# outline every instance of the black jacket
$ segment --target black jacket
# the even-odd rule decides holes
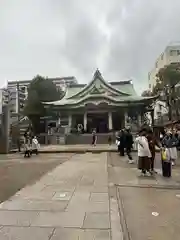
[[[125,147],[128,148],[132,148],[134,142],[133,141],[133,137],[131,133],[127,133],[125,137]]]

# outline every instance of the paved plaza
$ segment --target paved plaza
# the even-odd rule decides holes
[[[81,145],[83,144],[76,144],[74,145],[42,145],[40,149],[40,152],[45,153],[50,152],[48,153],[55,152],[59,152],[57,153],[66,152],[81,152],[79,153],[88,152],[96,152],[100,151],[102,152],[106,151],[107,152],[116,152],[117,150],[117,145],[115,144],[110,145],[108,144],[98,144],[95,146],[94,146],[90,144],[89,145],[87,144]]]
[[[172,179],[163,179],[159,173],[152,177],[148,177],[144,178],[140,177],[135,164],[130,166],[127,162],[127,157],[122,158],[116,153],[105,153],[98,153],[70,154],[64,162],[46,174],[38,181],[31,185],[27,185],[8,200],[0,204],[0,240],[27,240],[31,239],[38,240],[119,240],[127,239],[138,240],[150,239],[155,240],[178,239],[180,223],[180,212],[179,208],[180,200],[180,172],[179,167],[174,167]],[[43,161],[40,156],[33,158],[27,161]],[[55,158],[66,156],[66,154],[61,155],[55,154]],[[158,216],[152,215],[154,211]],[[136,153],[134,153],[134,159],[136,159]],[[158,169],[161,166],[156,163]],[[43,160],[48,161],[47,157]],[[53,156],[51,153],[51,160]]]

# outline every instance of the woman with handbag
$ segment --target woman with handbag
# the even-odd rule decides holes
[[[170,159],[172,164],[172,166],[174,166],[177,159],[177,150],[178,140],[169,130],[162,141],[162,145],[169,150]]]
[[[162,173],[163,177],[171,177],[172,164],[171,161],[170,155],[169,148],[163,148],[161,153],[162,163]]]
[[[161,154],[162,160],[162,173],[164,177],[171,177],[171,173],[172,167],[175,163],[175,161],[177,158],[177,147],[176,149],[177,144],[177,140],[170,131],[168,131],[165,136],[163,140],[162,139],[162,143],[163,149]]]

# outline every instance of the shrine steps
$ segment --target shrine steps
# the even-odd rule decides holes
[[[91,144],[92,142],[92,134],[71,134],[67,136],[66,137],[66,143],[67,145],[82,144]],[[115,142],[115,134],[109,133],[101,133],[97,134],[97,144],[108,144],[108,139],[110,135],[112,138],[112,142]]]

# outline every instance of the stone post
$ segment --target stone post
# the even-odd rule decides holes
[[[85,112],[84,115],[84,119],[83,124],[84,130],[86,133],[87,129],[87,112]]]
[[[111,129],[112,131],[113,127],[112,124],[113,126],[112,121],[112,112],[108,112],[108,125],[110,131]]]

